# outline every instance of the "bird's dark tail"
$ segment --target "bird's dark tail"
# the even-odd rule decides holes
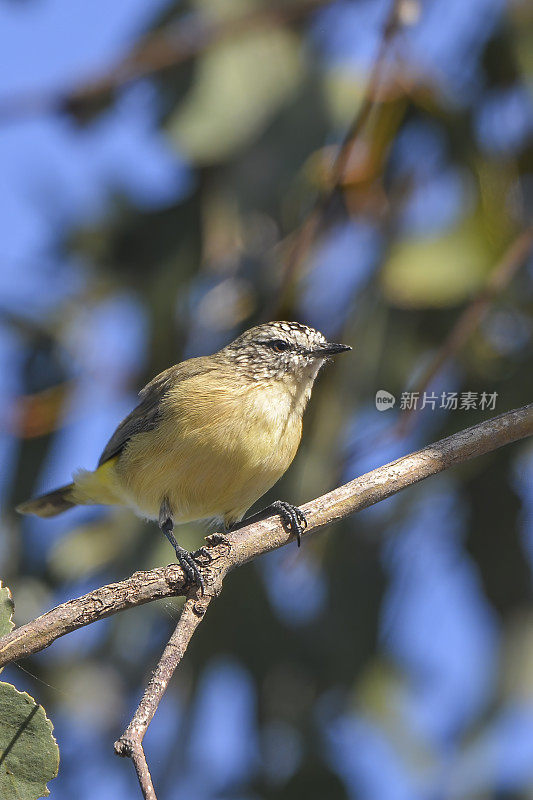
[[[72,491],[75,484],[71,484],[61,487],[53,491],[22,503],[16,507],[16,511],[22,514],[33,514],[40,517],[46,518],[53,517],[77,505],[73,498]]]

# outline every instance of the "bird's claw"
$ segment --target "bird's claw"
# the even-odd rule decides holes
[[[307,520],[303,511],[299,508],[285,501],[278,501],[273,502],[271,508],[279,515],[286,530],[292,533],[296,536],[298,548],[301,546],[301,538],[304,531],[307,526]]]
[[[200,589],[203,596],[205,592],[205,583],[197,562],[196,561],[196,553],[190,553],[186,550],[178,545],[175,549],[177,559],[180,566],[183,570],[189,582],[197,585]]]

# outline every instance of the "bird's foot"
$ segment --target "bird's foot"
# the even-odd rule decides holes
[[[287,532],[292,533],[296,536],[298,545],[301,546],[301,537],[307,525],[307,520],[305,515],[301,509],[285,501],[277,500],[265,508],[241,521],[232,524],[229,530],[236,530],[262,520],[274,514],[279,514],[283,525]]]
[[[161,504],[159,515],[159,527],[174,549],[178,563],[183,570],[189,582],[198,586],[201,590],[203,596],[205,592],[205,584],[198,564],[195,559],[195,554],[191,554],[184,548],[179,545],[173,533],[174,525],[174,521],[171,507],[167,497],[164,497]]]
[[[307,520],[303,511],[299,508],[285,501],[278,500],[273,502],[268,508],[279,515],[283,525],[288,532],[292,533],[296,536],[298,548],[301,546],[301,538],[304,531],[307,526]]]
[[[191,553],[177,544],[174,547],[177,559],[180,566],[183,570],[189,582],[197,585],[200,589],[203,596],[205,592],[205,585],[203,577],[200,570],[200,565],[197,563],[196,558],[200,553],[200,551],[196,551],[195,553]]]

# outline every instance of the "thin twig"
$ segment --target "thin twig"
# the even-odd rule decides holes
[[[343,180],[354,147],[369,118],[377,97],[387,56],[391,43],[401,26],[401,16],[400,12],[402,0],[392,0],[389,12],[385,21],[379,49],[372,67],[363,99],[339,147],[331,169],[331,175],[328,189],[317,196],[310,212],[300,227],[291,237],[292,241],[289,248],[284,275],[285,287],[291,284],[295,273],[304,260],[313,242],[317,236],[331,202]]]
[[[141,790],[143,794],[144,800],[157,800],[157,798],[143,748],[141,744],[132,744],[131,752],[128,754],[131,758],[136,772]],[[126,755],[125,753],[120,755]]]
[[[122,735],[115,743],[115,752],[120,756],[132,758],[145,800],[157,800],[146,760],[142,742],[147,729],[156,711],[176,668],[182,659],[193,634],[203,618],[209,604],[217,592],[212,588],[202,596],[195,590],[190,593],[184,605],[177,625],[152,675],[137,709],[131,721]]]

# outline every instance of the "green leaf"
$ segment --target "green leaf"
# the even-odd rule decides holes
[[[0,637],[10,633],[14,626],[13,618],[14,609],[14,605],[11,593],[8,587],[4,586],[0,580]]]
[[[27,693],[18,691],[10,684],[0,681],[0,798],[7,800],[33,800],[50,794],[46,783],[57,775],[59,763],[59,750],[52,733],[53,727],[43,708]]]
[[[0,580],[0,637],[9,634],[14,626],[13,618],[14,608],[14,604],[11,593],[9,588],[3,585]],[[0,672],[2,671],[3,667],[0,667]]]

